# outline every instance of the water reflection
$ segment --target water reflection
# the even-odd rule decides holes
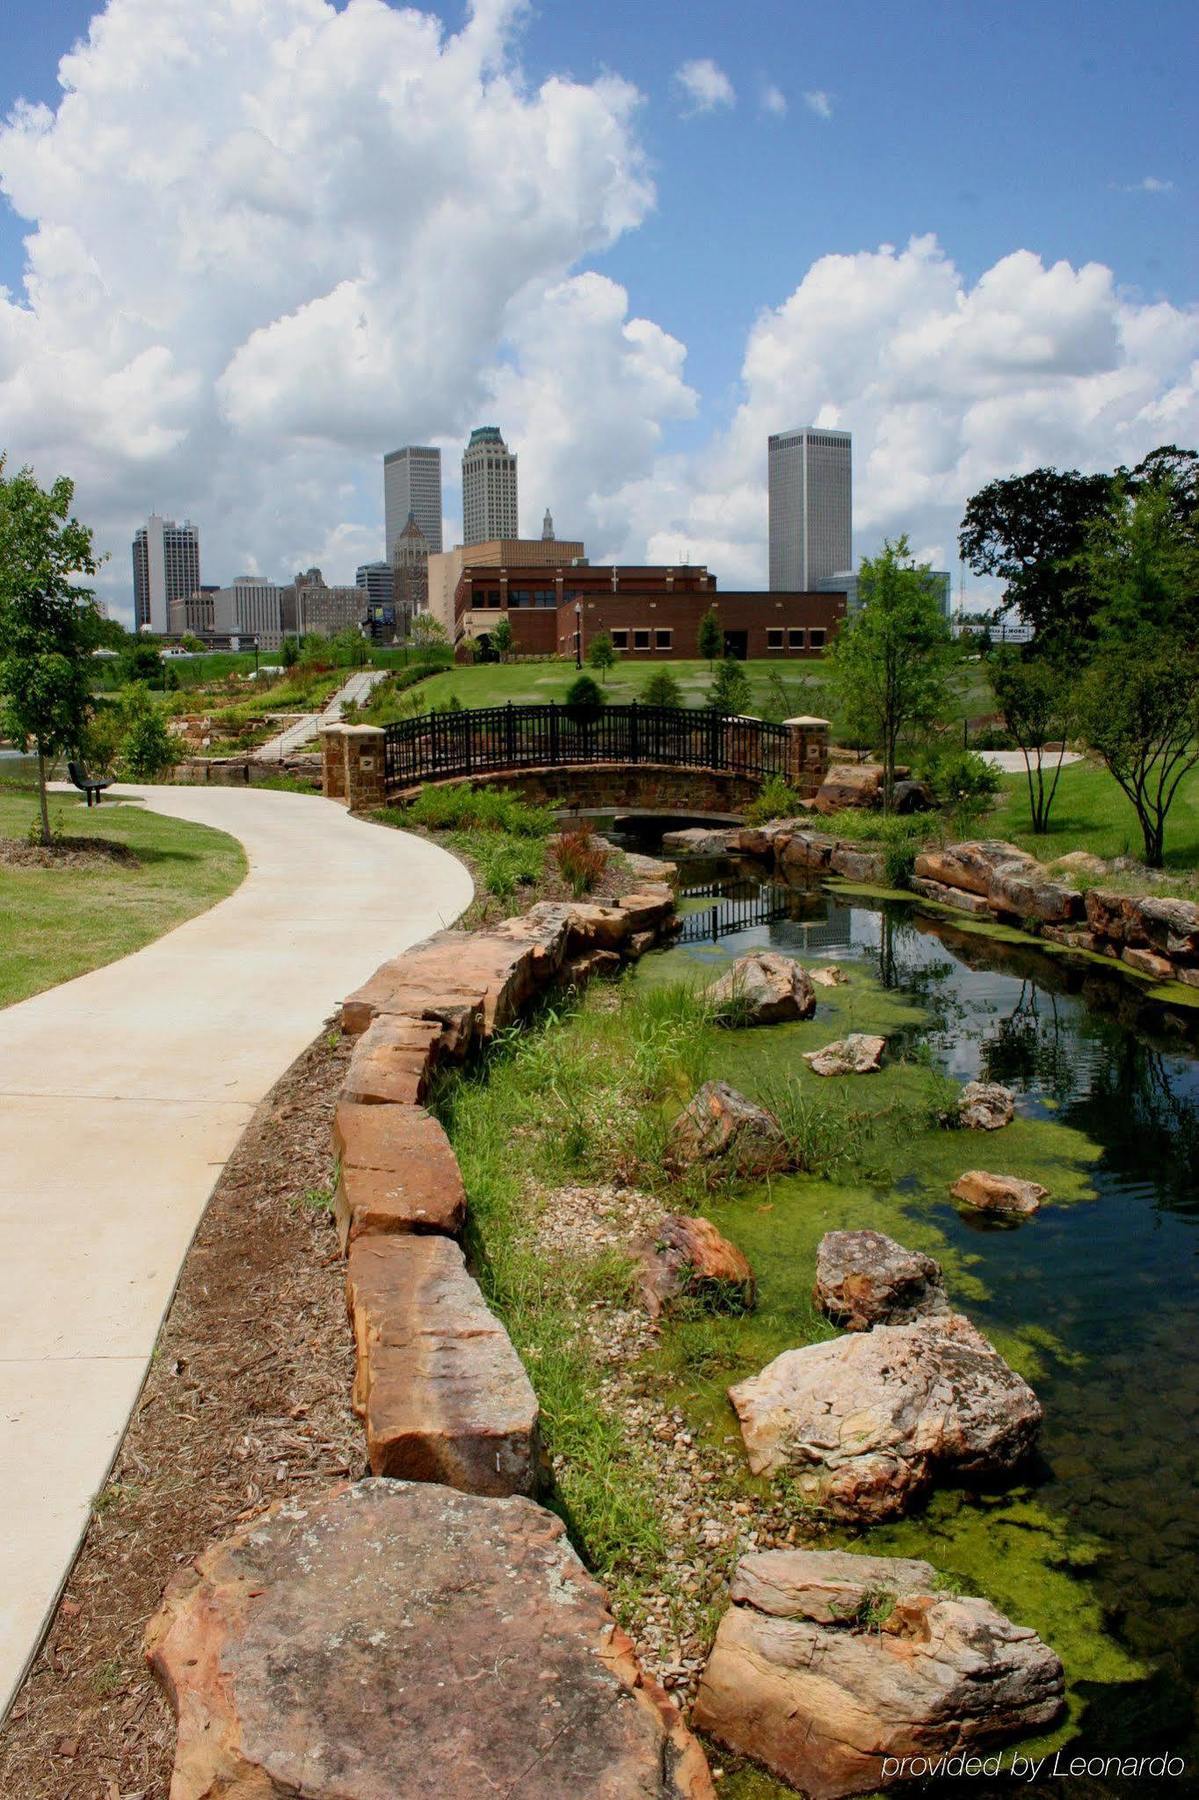
[[[1089,1173],[1095,1198],[1079,1205],[1046,1205],[1029,1230],[978,1233],[947,1204],[935,1214],[949,1244],[973,1260],[982,1296],[969,1307],[983,1331],[1045,1346],[1037,1388],[1045,1406],[1044,1469],[1034,1486],[1003,1495],[939,1494],[921,1519],[871,1533],[870,1544],[967,1570],[978,1567],[980,1530],[991,1570],[1027,1570],[1027,1581],[1077,1583],[1078,1640],[1060,1647],[1085,1672],[1075,1748],[1115,1755],[1169,1747],[1199,1755],[1193,1700],[1199,1668],[1199,1553],[1193,1507],[1199,1484],[1199,1284],[1199,1203],[1199,1079],[1193,1016],[1168,1016],[1115,974],[1048,955],[1030,944],[964,930],[895,903],[847,905],[814,888],[784,899],[770,887],[757,896],[766,916],[743,923],[730,911],[722,947],[731,953],[766,946],[803,956],[832,952],[868,965],[885,988],[920,1005],[925,1023],[909,1031],[955,1079],[990,1078],[1014,1088],[1020,1113],[1060,1121],[1085,1135],[1100,1153]],[[978,1152],[989,1167],[1003,1167],[1000,1140]],[[919,1169],[897,1191],[928,1194]],[[1067,1785],[1063,1792],[1118,1793],[1117,1787]],[[710,869],[702,904],[721,906]],[[737,905],[754,904],[740,870]]]

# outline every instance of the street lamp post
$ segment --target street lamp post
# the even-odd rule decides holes
[[[576,620],[576,668],[581,670],[582,664],[582,607],[581,602],[576,602],[575,610]]]

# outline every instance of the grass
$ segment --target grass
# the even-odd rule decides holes
[[[1011,839],[1044,861],[1081,849],[1106,858],[1128,855],[1141,860],[1144,843],[1134,809],[1104,766],[1086,761],[1063,768],[1047,835],[1032,834],[1025,775],[1005,776],[999,804],[986,820],[987,834]],[[1199,866],[1199,768],[1184,777],[1166,822],[1165,862],[1167,869],[1186,870]]]
[[[407,808],[383,807],[371,815],[380,823],[404,830],[415,825],[433,833],[452,851],[467,860],[486,894],[500,901],[510,900],[518,888],[538,885],[546,870],[546,840],[556,825],[550,810],[530,805],[510,790],[462,786],[426,786]]]
[[[455,696],[463,707],[478,708],[505,704],[561,702],[578,673],[572,661],[536,661],[459,666],[428,678],[412,691],[423,707],[444,706]],[[784,716],[811,714],[831,718],[835,735],[841,725],[829,691],[827,672],[819,660],[779,659],[749,660],[743,665],[752,693],[747,709],[751,714],[774,710]],[[684,706],[703,705],[712,679],[708,664],[700,659],[654,660],[620,660],[602,685],[606,701],[615,705],[641,699],[649,679],[666,667],[680,684]],[[982,713],[994,705],[977,665],[967,664],[958,672],[954,718]],[[386,706],[386,687],[377,702],[377,709]]]
[[[52,828],[69,838],[100,837],[129,847],[137,860],[55,867],[0,866],[0,1006],[6,1006],[131,953],[220,900],[238,886],[247,868],[241,845],[225,833],[160,815],[131,804],[106,804],[91,810],[73,796],[53,795],[50,804]],[[0,786],[0,837],[24,839],[38,811],[34,790]]]

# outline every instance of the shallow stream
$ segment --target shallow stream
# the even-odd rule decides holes
[[[758,1312],[723,1324],[719,1356],[689,1360],[685,1337],[669,1348],[698,1429],[729,1440],[736,1430],[724,1389],[792,1344],[825,1334],[810,1301],[816,1246],[825,1230],[871,1225],[940,1259],[950,1295],[1034,1386],[1046,1411],[1039,1461],[1017,1483],[995,1491],[940,1490],[923,1512],[860,1538],[874,1552],[921,1556],[1041,1634],[1066,1663],[1071,1715],[1051,1742],[1110,1755],[1178,1749],[1199,1772],[1194,1690],[1199,1668],[1199,1539],[1195,1527],[1199,1385],[1199,1014],[1147,1012],[1138,991],[1119,978],[1047,955],[1026,939],[931,919],[904,902],[814,889],[787,893],[727,864],[684,864],[685,932],[675,949],[644,959],[636,979],[658,982],[721,967],[746,950],[765,947],[843,966],[846,984],[819,992],[817,1017],[801,1024],[729,1033],[720,1075],[766,1101],[781,1072],[839,1092],[845,1105],[894,1112],[866,1178],[784,1177],[710,1208],[713,1219],[751,1258],[760,1284]],[[911,1102],[940,1071],[955,1080],[996,1079],[1016,1090],[1018,1120],[999,1134],[965,1134],[911,1125]],[[1051,1195],[1036,1216],[1013,1227],[967,1214],[948,1196],[948,1184],[969,1165],[1039,1179]],[[819,1083],[799,1055],[855,1028],[888,1036],[888,1061],[881,1075]],[[1064,1784],[1072,1794],[1130,1793],[1128,1784]]]

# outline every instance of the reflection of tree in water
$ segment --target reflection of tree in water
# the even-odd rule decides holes
[[[1074,1018],[1060,1014],[1057,994],[1042,991],[1035,983],[1024,979],[1015,1005],[981,1044],[982,1078],[1024,1088],[1037,1087],[1060,1102],[1074,1096],[1078,1080],[1078,1038]]]
[[[945,1036],[966,1018],[967,1009],[954,984],[955,967],[951,960],[927,960],[927,940],[915,929],[910,915],[893,907],[885,907],[881,912],[878,948],[869,953],[884,989],[901,991],[927,1012],[927,1023],[901,1035],[917,1035],[932,1038]]]
[[[1123,1178],[1156,1183],[1160,1204],[1177,1213],[1199,1214],[1199,1112],[1194,1085],[1195,1075],[1177,1060],[1105,1020],[1091,1020],[1091,1033],[1101,1037],[1106,1053],[1090,1060],[1090,1083],[1069,1103],[1062,1117],[1105,1147],[1105,1167]]]

